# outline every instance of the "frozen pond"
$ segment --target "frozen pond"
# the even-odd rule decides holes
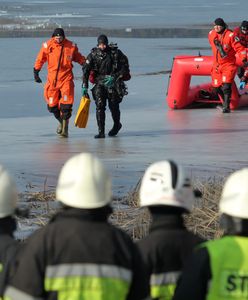
[[[186,166],[193,177],[207,178],[211,176],[222,176],[236,169],[246,166],[248,157],[247,151],[248,111],[236,111],[228,115],[223,115],[218,109],[206,109],[171,111],[167,107],[165,100],[168,79],[168,75],[161,74],[155,75],[144,75],[148,73],[170,70],[173,57],[178,54],[198,54],[199,49],[205,56],[210,54],[207,39],[110,39],[118,42],[119,47],[129,56],[133,79],[128,83],[129,93],[121,105],[123,127],[118,137],[96,140],[92,137],[97,133],[94,102],[91,106],[91,112],[87,129],[78,129],[73,126],[73,122],[80,97],[80,79],[76,80],[76,98],[72,120],[69,131],[70,137],[65,140],[56,136],[56,120],[47,112],[45,103],[43,99],[43,86],[34,83],[32,77],[32,71],[34,60],[43,39],[22,39],[1,39],[0,59],[2,68],[0,79],[1,107],[0,116],[0,132],[1,137],[0,152],[0,162],[6,166],[16,179],[20,191],[41,191],[54,189],[59,171],[66,159],[79,152],[88,151],[98,156],[104,163],[113,177],[114,195],[122,195],[134,188],[147,166],[154,161],[170,158]],[[76,38],[77,43],[83,54],[87,54],[95,44],[95,38]],[[112,127],[112,123],[108,109],[106,131]],[[80,66],[75,66],[76,79],[82,75]],[[45,79],[45,69],[40,76]]]
[[[41,0],[37,1],[33,0],[1,0],[0,7],[0,17],[22,22],[30,21],[36,23],[38,27],[48,23],[54,23],[60,25],[83,26],[113,28],[128,27],[126,28],[140,27],[186,26],[205,23],[210,24],[213,20],[221,15],[226,22],[246,20],[247,16],[247,0],[223,1],[208,0],[207,2],[202,0],[157,0],[153,1],[147,0],[138,0],[134,1],[130,0],[123,1],[109,0],[84,0],[83,2],[80,0]]]

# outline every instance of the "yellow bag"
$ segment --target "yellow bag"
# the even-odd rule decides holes
[[[91,101],[89,97],[90,96],[83,96],[81,99],[80,103],[75,119],[74,123],[76,127],[82,128],[86,128],[89,114],[90,103]]]

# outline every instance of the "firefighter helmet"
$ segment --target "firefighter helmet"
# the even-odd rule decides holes
[[[243,169],[236,171],[229,176],[226,181],[224,185],[222,193],[219,204],[219,209],[220,213],[229,215],[229,216],[241,218],[248,219],[248,168],[243,168]]]
[[[15,183],[9,174],[5,169],[4,167],[0,165],[0,218],[3,218],[9,216],[14,215],[17,205],[17,191]]]
[[[102,163],[92,155],[88,153],[82,153],[77,155],[76,155],[69,159],[62,168],[58,180],[56,192],[56,198],[64,204],[71,207],[88,209],[99,208],[105,206],[111,202],[111,181]]]
[[[177,165],[172,161],[167,160],[156,162],[149,166],[144,175],[141,183],[140,192],[140,206],[151,206],[164,205],[180,207],[190,211],[192,208],[194,198],[194,194],[193,190],[191,186],[190,179],[186,176],[184,171],[182,167]]]

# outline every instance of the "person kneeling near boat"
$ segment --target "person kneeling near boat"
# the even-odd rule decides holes
[[[218,94],[223,100],[223,113],[230,113],[230,100],[232,91],[231,87],[235,76],[237,71],[236,60],[235,54],[238,53],[242,60],[245,65],[247,60],[247,56],[245,47],[241,44],[239,40],[229,28],[222,18],[217,18],[214,22],[214,29],[210,31],[208,36],[210,45],[212,49],[214,61],[211,73],[213,87],[215,88]]]

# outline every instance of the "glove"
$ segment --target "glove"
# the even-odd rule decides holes
[[[88,89],[86,87],[82,86],[82,96],[86,96],[88,93]]]
[[[113,87],[115,81],[114,77],[109,75],[108,77],[107,75],[103,81],[103,83],[106,87],[110,88]]]
[[[36,70],[35,67],[33,71],[34,73],[34,78],[35,82],[40,83],[42,83],[42,81],[40,77],[39,78],[39,74],[40,70]]]
[[[246,84],[246,82],[245,81],[241,81],[239,87],[241,90],[245,88]]]

